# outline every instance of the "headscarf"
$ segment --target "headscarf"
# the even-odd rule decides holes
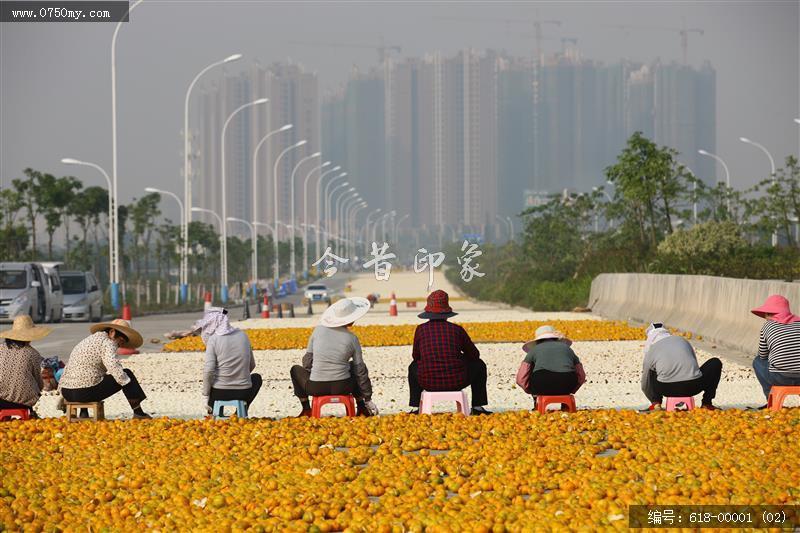
[[[660,327],[655,327],[654,323],[651,323],[646,330],[646,334],[647,338],[645,345],[644,352],[646,353],[652,345],[661,340],[670,336],[672,336],[668,329],[662,326]]]
[[[765,303],[761,306],[750,311],[757,316],[783,324],[788,324],[800,321],[800,316],[794,315],[791,311],[789,301],[784,297],[780,295],[771,295],[766,299]],[[766,314],[771,314],[772,316],[767,318]]]
[[[227,312],[224,308],[218,307],[210,307],[205,313],[202,319],[198,320],[193,327],[194,330],[201,329],[200,335],[204,343],[207,344],[211,336],[216,335],[226,335],[239,330],[231,326]]]

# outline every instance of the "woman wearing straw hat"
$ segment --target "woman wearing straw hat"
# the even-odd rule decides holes
[[[80,342],[73,350],[65,367],[59,386],[62,395],[67,402],[100,402],[121,390],[131,406],[135,418],[147,419],[152,418],[142,410],[141,405],[146,396],[132,371],[122,367],[117,355],[117,348],[128,348],[135,349],[141,346],[143,342],[141,335],[131,327],[127,320],[117,319],[110,322],[94,324],[90,329],[91,335]]]
[[[586,379],[582,364],[571,347],[572,342],[551,325],[544,325],[537,328],[534,339],[524,344],[522,348],[526,355],[517,374],[517,384],[526,392],[534,396],[534,406],[538,395],[566,395],[575,393]]]
[[[15,318],[11,329],[0,332],[0,338],[6,339],[0,346],[0,409],[29,409],[33,415],[33,406],[38,402],[43,386],[41,371],[42,358],[38,351],[29,344],[50,334],[52,329],[35,325],[29,315],[22,315]]]
[[[358,319],[365,315],[370,309],[370,304],[367,299],[359,297],[343,298],[330,306],[321,316],[320,323],[313,331],[301,365],[292,366],[290,373],[295,394],[301,402],[302,410],[299,416],[311,416],[309,396],[341,395],[352,394],[356,399],[359,416],[378,415],[378,409],[371,400],[372,388],[367,368],[363,360],[361,346],[357,337],[348,329]]]

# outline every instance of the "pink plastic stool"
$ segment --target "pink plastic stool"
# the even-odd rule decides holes
[[[422,391],[420,411],[421,414],[431,414],[434,402],[445,402],[452,401],[456,402],[459,411],[467,417],[469,413],[468,398],[465,391]]]
[[[666,411],[675,411],[678,404],[682,402],[687,406],[687,410],[691,410],[695,408],[694,397],[666,397]]]

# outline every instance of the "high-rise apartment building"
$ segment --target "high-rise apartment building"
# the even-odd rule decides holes
[[[279,163],[277,177],[277,198],[279,220],[286,222],[290,221],[291,203],[290,176],[298,161],[303,157],[320,150],[320,110],[317,74],[306,72],[300,65],[276,63],[267,67],[254,65],[246,72],[226,75],[220,83],[207,86],[199,100],[197,124],[201,133],[195,150],[199,158],[198,172],[194,177],[193,204],[221,214],[221,135],[224,122],[237,107],[260,98],[269,98],[269,103],[245,109],[235,116],[229,124],[225,141],[227,216],[273,224],[274,216],[274,163],[277,156],[285,148],[303,139],[308,142],[305,146],[288,152]],[[298,170],[295,188],[295,218],[302,217],[302,180],[317,162],[310,161]],[[286,124],[293,124],[292,130],[273,136],[263,144],[254,161],[254,149],[267,134]],[[248,236],[247,228],[231,224],[229,233]],[[258,182],[255,210],[253,199],[254,162]],[[214,223],[213,217],[195,213],[196,219]]]

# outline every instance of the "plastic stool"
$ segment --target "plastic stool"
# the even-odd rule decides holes
[[[242,418],[248,418],[246,401],[240,400],[215,400],[212,411],[215,419],[227,419],[230,417],[224,416],[224,407],[229,406],[236,408],[237,417]]]
[[[355,417],[356,415],[355,398],[351,395],[328,395],[326,396],[317,396],[312,398],[312,412],[311,416],[315,418],[321,418],[321,412],[324,405],[333,403],[340,404],[344,404],[346,411],[346,415],[349,417]]]
[[[30,420],[30,413],[29,409],[17,408],[13,408],[11,409],[0,409],[0,421],[13,420],[15,417],[21,420]]]
[[[103,402],[66,402],[67,421],[74,422],[90,420],[98,421],[100,420],[104,420],[104,406]],[[92,414],[89,418],[83,418],[79,417],[79,409],[85,409],[90,410]]]
[[[545,414],[547,411],[547,405],[556,404],[566,405],[568,409],[568,412],[576,412],[576,405],[574,395],[571,394],[567,395],[536,395],[536,402],[538,413]]]
[[[421,398],[420,414],[431,414],[434,402],[443,402],[454,401],[457,405],[458,411],[468,417],[470,413],[466,391],[423,391]]]
[[[782,407],[787,396],[792,395],[800,395],[800,386],[772,386],[768,398],[767,405],[770,410],[779,411]]]
[[[676,411],[676,408],[679,403],[683,403],[687,406],[687,410],[691,410],[695,408],[695,403],[693,397],[666,397],[666,411]]]

